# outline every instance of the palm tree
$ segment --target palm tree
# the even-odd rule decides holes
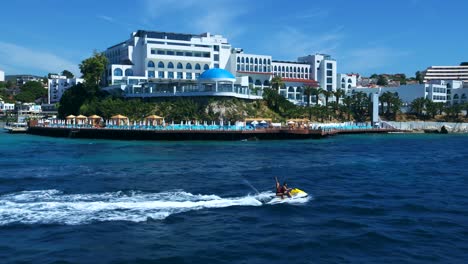
[[[337,89],[339,90],[336,90],[334,94],[336,98],[337,103],[339,103],[341,98],[345,95],[345,91],[341,89]]]
[[[316,89],[314,87],[307,85],[308,86],[304,86],[304,93],[307,97],[307,107],[311,106],[310,105],[310,97],[313,93],[315,89],[316,92]]]
[[[334,94],[333,93],[332,91],[325,90],[322,92],[325,97],[325,106],[328,106],[328,102],[329,98],[330,97]]]
[[[271,84],[273,88],[275,88],[279,95],[280,91],[280,88],[284,86],[284,83],[281,77],[279,76],[274,76],[271,81]]]
[[[379,99],[381,108],[381,113],[383,116],[384,112],[384,104],[387,103],[387,111],[388,113],[389,106],[389,102],[393,96],[393,94],[391,92],[387,91],[382,94]]]

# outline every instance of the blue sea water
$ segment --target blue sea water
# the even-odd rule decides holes
[[[62,139],[0,133],[0,263],[429,263],[465,263],[468,259],[468,135],[367,135],[337,136],[321,140],[234,142],[171,142]],[[309,198],[273,205],[267,204],[273,192],[274,176],[309,193]]]

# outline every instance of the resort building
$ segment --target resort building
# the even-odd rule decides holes
[[[43,78],[43,77],[32,75],[7,75],[5,78],[6,81],[9,81],[13,82],[16,86],[20,87],[26,83],[30,81],[33,81],[42,82]]]
[[[54,75],[50,75],[50,77],[48,80],[48,104],[53,104],[59,102],[61,98],[65,91],[76,84],[84,82],[84,79],[80,78],[67,78],[66,76]]]
[[[335,59],[332,59],[330,55],[322,54],[316,54],[314,55],[308,55],[303,57],[299,57],[297,61],[302,62],[309,64],[311,68],[311,79],[315,80],[319,82],[322,89],[329,91],[337,91],[337,63]]]
[[[358,74],[338,74],[337,77],[338,85],[338,89],[341,89],[345,91],[345,94],[348,94],[348,90],[349,91],[353,88],[357,88]]]
[[[230,96],[248,99],[261,99],[263,88],[270,87],[273,76],[280,76],[285,84],[278,92],[296,104],[301,104],[305,102],[303,86],[319,86],[315,76],[327,81],[327,75],[332,74],[328,86],[331,90],[336,89],[336,61],[325,55],[314,55],[313,63],[307,61],[297,62],[274,61],[270,55],[260,55],[244,53],[243,49],[233,48],[226,38],[220,35],[202,34],[185,34],[140,30],[131,34],[130,39],[110,47],[103,53],[108,58],[109,62],[104,80],[108,91],[121,90],[126,97],[202,96]],[[211,69],[223,69],[214,71]]]
[[[4,82],[5,80],[5,72],[1,70],[0,71],[0,82]]]
[[[424,82],[429,82],[433,80],[458,80],[463,81],[468,84],[468,65],[465,66],[431,66],[426,69],[423,73],[424,78]]]
[[[0,113],[4,114],[7,111],[13,111],[15,107],[16,106],[12,103],[5,103],[0,97]]]

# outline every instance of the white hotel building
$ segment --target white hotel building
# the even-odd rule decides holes
[[[66,76],[55,75],[51,75],[49,79],[48,80],[48,104],[53,104],[59,102],[61,98],[65,91],[76,84],[84,82],[84,79],[80,78],[66,78]]]
[[[230,96],[248,99],[260,99],[263,88],[270,87],[272,76],[280,76],[285,84],[278,92],[291,101],[300,104],[306,101],[303,87],[308,85],[319,86],[318,82],[323,83],[322,88],[330,90],[336,90],[336,62],[327,55],[311,55],[299,58],[297,62],[274,61],[270,55],[247,54],[241,49],[232,47],[224,36],[207,33],[198,35],[139,30],[131,34],[130,39],[108,48],[104,53],[109,61],[105,80],[107,86],[106,90],[119,89],[123,90],[126,97],[200,96]],[[202,73],[211,69],[219,69],[203,76]]]
[[[1,70],[0,71],[0,82],[4,82],[5,80],[5,72]]]
[[[468,66],[431,66],[426,69],[423,73],[424,78],[424,82],[428,82],[436,80],[455,80],[464,81],[462,82],[468,83]]]

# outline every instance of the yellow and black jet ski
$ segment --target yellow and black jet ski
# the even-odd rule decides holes
[[[304,198],[308,196],[308,194],[304,191],[300,189],[296,188],[294,188],[289,192],[291,196],[292,197],[288,197],[287,195],[282,196],[284,197],[282,198],[279,196],[275,196],[272,200],[267,203],[269,204],[273,204],[285,202],[301,198]]]

